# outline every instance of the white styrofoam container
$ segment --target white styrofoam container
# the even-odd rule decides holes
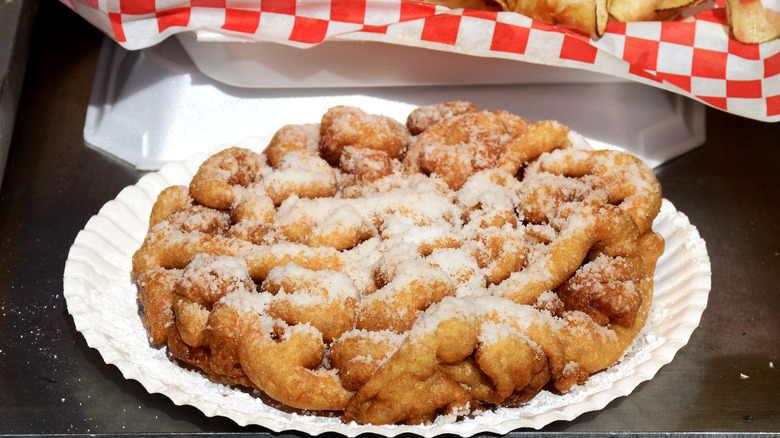
[[[620,77],[578,69],[528,63],[505,59],[473,56],[457,53],[372,41],[337,40],[327,41],[312,47],[302,48],[271,42],[250,42],[227,39],[222,35],[202,31],[181,33],[176,36],[194,63],[205,75],[223,83],[240,87],[279,88],[334,87],[366,87],[428,85],[474,85],[497,84],[622,82],[627,80]]]
[[[240,79],[241,85],[228,84],[223,74],[218,80],[203,71],[218,67],[217,53],[235,48],[232,44],[207,47],[216,58],[199,66],[191,59],[191,51],[185,51],[179,39],[171,38],[153,47],[139,51],[126,51],[108,39],[104,42],[94,82],[84,130],[86,143],[145,170],[156,170],[167,162],[183,160],[196,153],[213,151],[217,147],[238,142],[248,137],[266,137],[287,123],[317,123],[325,111],[334,105],[354,105],[370,113],[387,115],[403,122],[410,111],[419,106],[453,100],[467,100],[481,108],[507,110],[532,121],[555,119],[581,134],[597,147],[626,149],[654,167],[704,143],[705,105],[674,93],[625,80],[512,83],[421,83],[412,77],[401,85],[392,85],[388,79],[380,87],[310,80],[282,86],[294,78],[287,61],[264,62],[266,69],[278,65],[280,73],[264,87],[247,85],[249,79]],[[317,63],[304,60],[297,70],[315,70]],[[309,50],[290,48],[296,56]],[[248,50],[254,43],[239,43]],[[363,84],[371,77],[363,75]],[[253,71],[248,67],[243,76]]]

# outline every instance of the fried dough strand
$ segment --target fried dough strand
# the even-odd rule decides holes
[[[644,326],[652,303],[653,275],[664,241],[650,228],[662,202],[660,186],[649,168],[633,156],[621,152],[583,150],[578,135],[556,121],[531,122],[507,112],[481,110],[469,102],[456,101],[417,108],[404,124],[345,105],[328,110],[319,124],[282,126],[262,153],[231,147],[205,160],[189,185],[163,189],[150,213],[148,234],[132,259],[132,271],[151,344],[163,344],[176,360],[198,368],[213,381],[252,388],[293,409],[338,412],[344,421],[370,424],[429,423],[444,415],[460,418],[494,406],[519,406],[548,385],[563,393],[619,360]]]

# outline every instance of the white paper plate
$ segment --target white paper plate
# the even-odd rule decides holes
[[[637,385],[652,378],[661,367],[670,362],[678,350],[685,345],[698,324],[706,306],[711,285],[711,269],[705,243],[686,216],[665,199],[653,228],[666,239],[666,251],[658,261],[655,280],[655,295],[651,316],[645,329],[621,361],[562,396],[543,391],[528,404],[518,408],[505,408],[455,423],[445,423],[422,426],[363,426],[342,423],[338,418],[283,412],[267,404],[259,397],[209,381],[199,373],[185,370],[168,359],[165,349],[150,347],[145,329],[140,319],[136,288],[130,280],[131,256],[144,240],[151,208],[159,192],[170,185],[187,184],[207,154],[199,154],[185,161],[172,163],[141,178],[137,184],[127,187],[90,219],[71,247],[64,271],[64,294],[70,314],[89,346],[98,350],[106,362],[119,368],[125,378],[139,381],[150,393],[163,393],[176,404],[194,406],[208,416],[224,416],[241,425],[260,425],[275,431],[295,430],[311,434],[334,432],[349,436],[370,432],[390,437],[409,432],[428,437],[445,433],[466,436],[484,432],[503,434],[518,428],[540,428],[554,421],[571,420],[584,413],[601,409],[614,399],[630,394]],[[262,150],[264,143],[259,139],[250,139],[240,146]]]

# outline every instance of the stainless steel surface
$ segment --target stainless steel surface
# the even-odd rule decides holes
[[[115,367],[107,365],[75,329],[62,296],[62,272],[70,245],[87,220],[124,187],[135,183],[142,174],[126,164],[84,145],[82,130],[102,35],[58,2],[43,2],[40,8],[0,200],[0,434],[122,435],[127,434],[268,434],[260,427],[243,428],[224,418],[209,418],[190,406],[176,406],[164,396],[149,393],[136,382],[125,380]],[[776,175],[780,169],[780,127],[708,110],[706,144],[656,169],[666,197],[697,226],[708,247],[713,273],[709,305],[688,344],[651,380],[640,385],[631,395],[616,400],[600,411],[586,414],[570,422],[554,422],[539,434],[590,436],[614,434],[645,435],[693,434],[705,436],[780,434],[780,273],[780,194]],[[534,431],[517,431],[510,435],[527,434]]]

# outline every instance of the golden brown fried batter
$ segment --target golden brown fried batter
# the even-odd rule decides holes
[[[531,122],[506,112],[481,110],[468,102],[455,101],[423,107],[409,114],[407,125],[351,107],[332,107],[318,124],[282,126],[263,153],[232,147],[205,160],[190,185],[165,189],[152,209],[148,234],[133,257],[132,266],[150,342],[165,345],[175,359],[200,369],[212,380],[256,389],[279,402],[298,409],[339,412],[344,421],[375,424],[428,423],[441,415],[466,416],[492,406],[518,406],[532,399],[547,384],[563,392],[619,360],[644,325],[651,305],[655,265],[663,250],[663,239],[650,229],[661,203],[660,185],[645,164],[626,153],[578,150],[575,134],[555,121]]]

